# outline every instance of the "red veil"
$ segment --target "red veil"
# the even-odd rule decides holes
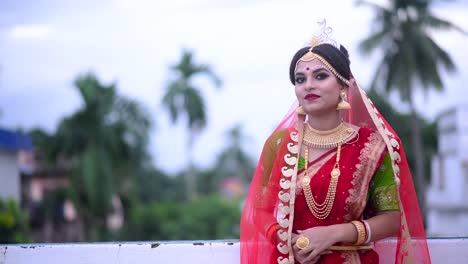
[[[350,86],[347,90],[347,97],[352,109],[343,112],[343,117],[345,121],[360,127],[365,127],[378,131],[384,140],[392,161],[395,181],[398,187],[401,222],[398,238],[382,240],[374,243],[374,249],[379,255],[380,263],[430,263],[430,258],[424,228],[416,195],[411,175],[401,141],[393,129],[375,107],[364,91],[352,80]],[[282,237],[283,243],[272,242],[272,237],[287,235],[283,233],[276,234],[274,226],[279,223],[278,218],[293,209],[285,208],[280,200],[282,184],[281,175],[288,173],[297,174],[297,166],[291,166],[290,159],[294,160],[298,156],[286,158],[288,153],[299,153],[291,144],[281,144],[275,155],[275,160],[270,173],[263,165],[265,160],[271,158],[271,150],[268,144],[265,144],[252,180],[245,203],[241,219],[240,251],[242,264],[270,263],[293,264],[294,260],[291,253],[291,238]],[[297,101],[269,138],[281,131],[286,131],[285,135],[300,141],[299,135],[295,128],[298,118],[295,112]],[[289,258],[279,257],[273,253],[278,250],[290,253]],[[295,184],[291,184],[293,189]],[[292,177],[294,183],[295,177]]]

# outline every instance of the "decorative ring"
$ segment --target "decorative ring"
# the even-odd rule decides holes
[[[300,236],[296,242],[297,247],[302,250],[307,248],[308,247],[310,242],[308,238],[304,236]]]

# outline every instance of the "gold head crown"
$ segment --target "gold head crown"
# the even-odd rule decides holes
[[[307,45],[310,46],[309,51],[300,58],[296,63],[295,71],[297,70],[297,66],[300,60],[305,62],[310,61],[317,59],[321,61],[335,76],[349,86],[349,81],[342,76],[332,67],[328,61],[327,61],[321,56],[313,52],[312,50],[315,46],[326,43],[332,45],[338,49],[339,49],[339,45],[336,41],[331,38],[332,31],[333,31],[331,27],[327,27],[325,18],[321,21],[318,21],[319,29],[313,36]]]
[[[307,46],[309,46],[312,48],[318,45],[326,43],[330,44],[338,48],[339,48],[339,46],[336,41],[331,38],[331,37],[333,30],[332,28],[327,26],[326,24],[326,20],[324,19],[320,21],[317,21],[319,28],[316,32],[312,37]]]

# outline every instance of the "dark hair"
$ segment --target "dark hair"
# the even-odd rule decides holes
[[[350,63],[348,51],[344,47],[340,45],[340,49],[330,44],[325,43],[315,46],[312,50],[312,52],[322,57],[343,77],[348,80],[349,80],[351,76]],[[294,79],[296,65],[299,59],[303,56],[309,51],[310,47],[304,47],[297,51],[293,57],[290,66],[289,70],[290,80],[293,85],[295,84],[295,77]],[[341,80],[337,79],[339,80],[341,84]]]

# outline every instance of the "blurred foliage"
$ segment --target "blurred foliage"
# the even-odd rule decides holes
[[[193,166],[175,175],[168,174],[155,167],[147,152],[148,132],[151,124],[149,115],[141,104],[117,94],[116,84],[102,85],[94,74],[86,74],[77,78],[75,84],[83,101],[82,107],[60,122],[57,131],[50,134],[40,129],[35,129],[30,132],[34,142],[42,170],[46,172],[60,172],[68,176],[69,183],[68,187],[49,192],[37,207],[37,218],[43,217],[58,226],[66,220],[63,216],[63,204],[66,199],[71,199],[77,208],[78,216],[84,224],[87,235],[86,241],[120,240],[129,240],[204,239],[239,238],[240,202],[237,198],[229,200],[220,196],[223,178],[235,176],[247,180],[253,172],[253,163],[243,149],[242,125],[236,125],[227,132],[229,143],[221,152],[219,159],[212,168],[199,169]],[[124,227],[119,231],[112,231],[106,225],[106,217],[112,212],[111,199],[115,194],[119,197],[123,207]],[[185,177],[189,172],[199,183],[196,192],[204,194],[194,199],[188,199]],[[173,69],[180,70],[180,76],[191,77],[184,72],[199,73],[183,66],[188,61],[185,54],[180,65]],[[191,65],[203,73],[210,68],[204,65]]]
[[[61,169],[68,172],[70,183],[68,192],[78,211],[81,219],[90,229],[91,240],[99,240],[100,231],[95,230],[106,229],[106,216],[112,211],[111,198],[116,196],[125,197],[133,195],[135,180],[149,158],[146,147],[148,143],[149,133],[151,123],[149,114],[144,107],[137,102],[118,94],[115,84],[105,85],[100,82],[94,74],[90,73],[79,76],[74,82],[83,102],[82,107],[70,116],[66,117],[60,121],[57,131],[51,135],[39,129],[33,130],[31,135],[46,169]]]
[[[197,240],[220,239],[239,238],[239,223],[241,210],[238,201],[229,201],[216,195],[210,195],[202,198],[187,202],[154,202],[146,204],[139,204],[132,208],[130,218],[122,232],[121,238],[128,240]]]
[[[215,192],[221,188],[223,181],[230,177],[239,178],[242,184],[248,185],[255,169],[254,161],[245,150],[245,145],[249,138],[248,136],[243,133],[243,129],[241,124],[236,124],[226,131],[227,144],[217,156],[217,160],[212,168],[198,172],[198,190],[203,194],[207,194]]]
[[[44,198],[41,204],[41,210],[45,217],[50,219],[55,222],[64,221],[64,204],[65,200],[69,198],[68,190],[61,188],[59,189],[53,190],[47,193]]]
[[[229,128],[226,134],[228,143],[225,149],[219,154],[218,159],[215,165],[215,169],[225,176],[236,176],[241,178],[245,184],[249,184],[252,176],[255,169],[255,165],[252,158],[248,155],[244,149],[245,144],[249,141],[249,137],[243,133],[242,124],[235,124],[233,127]]]
[[[363,0],[357,0],[357,5],[365,5],[373,10],[374,18],[371,34],[361,41],[359,48],[363,54],[367,55],[377,50],[381,51],[382,55],[373,75],[370,88],[387,96],[393,92],[399,94],[401,100],[409,106],[410,115],[408,119],[404,118],[412,136],[406,142],[407,153],[411,153],[412,176],[416,186],[418,199],[423,216],[426,215],[426,192],[428,173],[427,164],[431,162],[427,158],[429,152],[426,148],[428,144],[424,140],[424,132],[426,124],[421,123],[421,118],[417,111],[414,98],[416,90],[420,90],[427,96],[428,91],[432,90],[441,91],[444,87],[442,75],[443,71],[450,73],[455,72],[456,67],[449,53],[442,48],[434,39],[434,32],[449,32],[453,30],[466,35],[465,31],[451,22],[439,17],[433,11],[436,0],[388,0],[383,3]],[[397,124],[391,121],[392,126]]]
[[[185,201],[186,198],[184,184],[182,175],[169,175],[157,169],[148,169],[137,175],[136,180],[136,197],[140,202],[145,203],[150,203],[154,201]]]
[[[14,200],[4,200],[0,199],[0,243],[25,243],[29,241],[27,234],[29,230],[28,216],[26,212],[21,209]]]
[[[208,77],[214,84],[217,88],[221,87],[221,79],[215,74],[210,65],[196,63],[194,59],[194,53],[188,50],[184,50],[178,63],[170,67],[170,69],[174,77],[169,83],[163,96],[162,101],[163,106],[168,110],[172,122],[175,123],[183,116],[185,115],[188,129],[187,149],[188,157],[188,165],[184,175],[185,179],[184,185],[186,189],[185,193],[189,199],[193,199],[197,196],[196,175],[193,173],[194,167],[192,154],[195,141],[200,132],[206,127],[207,117],[205,102],[200,88],[195,84],[194,80],[199,77]]]

